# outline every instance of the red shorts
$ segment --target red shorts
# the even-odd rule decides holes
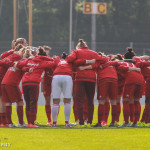
[[[142,97],[143,89],[143,85],[141,84],[129,84],[125,85],[123,94],[123,98],[128,98],[133,99],[137,98],[138,99]]]
[[[51,84],[43,84],[43,93],[44,97],[48,97],[49,95],[51,98]]]
[[[148,80],[147,82],[146,80],[145,89],[145,95],[146,97],[150,97],[150,80]]]
[[[123,94],[124,84],[125,81],[123,80],[121,81],[119,81],[118,84],[118,95],[122,95]]]
[[[5,84],[1,85],[2,93],[2,101],[6,103],[6,102],[11,103],[23,101],[21,92],[19,86],[7,85],[3,85]]]
[[[98,82],[97,89],[97,99],[100,100],[106,100],[106,98],[109,98],[110,100],[114,100],[118,97],[117,96],[118,91],[117,93],[118,85],[117,80],[109,81],[111,82],[101,80],[101,81]]]

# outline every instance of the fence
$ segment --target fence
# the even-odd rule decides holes
[[[131,46],[135,51],[137,55],[150,55],[150,43],[143,43],[125,42],[121,43],[117,42],[116,43],[108,42],[96,42],[96,49],[94,49],[98,52],[99,51],[106,53],[104,54],[118,54],[116,53],[124,54],[126,51],[126,47]],[[48,45],[52,47],[51,56],[54,55],[59,55],[59,56],[63,53],[61,52],[65,52],[69,53],[69,43],[67,42],[50,42],[46,41],[36,42],[37,41],[33,42],[33,46],[35,46]],[[11,41],[0,41],[0,53],[2,53],[7,50],[11,49]],[[73,42],[72,43],[72,49],[75,49],[77,43]],[[90,49],[91,47],[91,42],[87,42],[87,46],[88,45]]]

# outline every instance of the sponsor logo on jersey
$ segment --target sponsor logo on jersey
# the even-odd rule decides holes
[[[35,66],[35,67],[39,66],[39,64],[35,64],[29,63],[27,65],[31,66]]]
[[[15,72],[16,70],[17,69],[13,67],[9,67],[8,71],[9,70]]]
[[[64,60],[62,60],[58,63],[61,64],[69,64]]]

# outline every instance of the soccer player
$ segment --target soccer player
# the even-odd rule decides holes
[[[38,127],[35,123],[37,111],[37,104],[39,93],[39,84],[41,80],[41,76],[44,71],[44,69],[54,67],[58,64],[59,60],[59,57],[56,57],[56,60],[55,58],[53,62],[50,58],[46,57],[46,52],[45,54],[44,48],[40,47],[39,46],[39,50],[38,55],[28,61],[28,63],[23,67],[25,67],[29,68],[27,72],[23,75],[22,82],[24,97],[26,104],[26,115],[28,123],[27,127]],[[20,68],[19,67],[25,62],[19,62],[21,63],[17,63],[16,67]]]
[[[46,115],[48,120],[47,125],[51,125],[52,124],[51,121],[51,106],[50,102],[51,98],[51,91],[52,77],[54,68],[50,68],[45,70],[42,82],[43,89],[43,93],[45,100],[45,109]],[[51,47],[47,46],[43,46],[44,49],[48,57],[50,57],[50,55]]]
[[[98,123],[93,127],[101,127],[102,125],[103,116],[105,112],[105,105],[106,101],[109,101],[106,99],[109,99],[111,104],[112,120],[110,125],[108,126],[112,127],[115,126],[116,112],[116,107],[117,89],[117,79],[118,81],[117,73],[115,67],[112,66],[114,65],[109,64],[109,59],[105,57],[108,63],[101,65],[101,63],[94,64],[89,66],[89,68],[91,67],[93,69],[97,69],[97,76],[98,80],[97,89],[97,98],[99,102],[98,111]],[[112,62],[110,63],[114,64],[112,63],[117,64],[117,62]],[[83,70],[83,67],[82,68]],[[107,113],[107,110],[106,111]]]
[[[87,98],[88,108],[88,123],[91,124],[92,124],[94,108],[94,103],[93,103],[95,91],[96,75],[95,71],[93,70],[86,70],[80,71],[82,70],[77,69],[76,78],[76,94],[77,106],[79,122],[80,125],[84,125],[83,110],[83,101],[85,94]],[[72,63],[79,59],[86,59],[90,60],[92,59],[96,59],[101,61],[103,59],[97,53],[93,51],[88,49],[88,47],[86,43],[83,39],[80,39],[76,47],[76,51],[75,49],[66,59],[67,59],[67,62],[71,62]]]
[[[52,111],[53,123],[53,127],[56,127],[57,122],[57,118],[59,110],[60,98],[61,92],[62,92],[64,97],[63,102],[64,100],[64,105],[65,123],[65,127],[70,127],[69,123],[71,108],[71,104],[70,104],[72,96],[72,89],[73,85],[72,76],[73,74],[72,69],[72,65],[71,63],[67,63],[66,59],[67,55],[68,54],[64,53],[62,54],[62,58],[56,68],[53,73],[52,86],[52,90],[53,104]]]
[[[12,110],[12,103],[16,102],[17,104],[17,112],[20,126],[21,125],[23,125],[23,101],[21,97],[21,93],[19,88],[19,84],[22,77],[22,72],[18,69],[12,66],[13,67],[9,67],[3,79],[1,85],[2,83],[2,101],[4,102],[5,106],[5,110],[7,121],[7,125],[8,123],[9,127],[13,127],[15,126],[12,122],[11,116]],[[13,54],[12,55],[11,57],[14,57],[14,60],[15,62],[21,59],[22,58],[25,51],[25,48],[21,48],[21,49]]]
[[[125,83],[123,95],[123,111],[124,119],[125,123],[118,127],[129,127],[129,126],[133,127],[137,127],[137,121],[139,121],[140,113],[141,112],[140,101],[139,103],[141,96],[142,98],[143,84],[144,80],[142,74],[137,71],[140,71],[140,68],[138,68],[132,63],[127,63],[125,62],[117,68],[124,72],[125,79]],[[135,55],[134,50],[133,52],[132,48],[127,48],[127,51],[124,56],[125,59],[132,59]],[[133,117],[133,123],[131,126],[129,123],[129,116],[132,117]],[[131,103],[133,107],[130,107],[130,105]],[[130,68],[128,67],[132,67],[132,69]]]
[[[133,60],[138,59],[139,59],[138,64],[137,62],[137,66],[141,68],[141,73],[143,74],[145,81],[145,109],[144,109],[142,117],[141,122],[148,123],[150,123],[150,62],[147,60],[149,60],[149,56],[143,56],[143,57],[141,56],[140,58],[136,58]]]

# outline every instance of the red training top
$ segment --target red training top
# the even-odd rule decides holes
[[[95,52],[91,50],[88,49],[88,47],[81,47],[80,49],[76,50],[73,51],[72,54],[69,55],[66,59],[67,62],[72,63],[79,59],[84,59],[89,60],[94,59],[98,60],[102,63],[106,62],[106,60],[105,60]],[[95,70],[82,70],[82,71],[77,68],[76,79],[74,80],[79,81],[97,82],[96,81],[96,74]],[[84,66],[88,65],[89,64],[85,64]]]

